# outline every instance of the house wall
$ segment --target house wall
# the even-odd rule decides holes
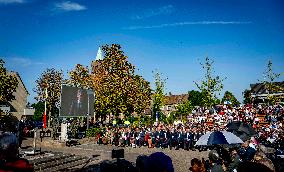
[[[28,93],[21,79],[17,73],[13,72],[10,73],[15,76],[18,80],[19,81],[18,86],[16,90],[17,91],[12,94],[15,96],[15,99],[9,102],[9,103],[11,107],[11,113],[19,119],[20,119],[23,114],[24,116],[24,110],[27,104],[27,101]]]

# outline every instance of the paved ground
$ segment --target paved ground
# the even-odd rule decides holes
[[[163,152],[169,156],[170,156],[173,162],[174,168],[176,172],[182,172],[189,171],[190,163],[192,158],[199,158],[199,159],[203,158],[207,159],[208,155],[207,151],[200,152],[198,151],[186,151],[181,149],[179,150],[174,150],[155,148],[150,149],[145,147],[137,148],[133,148],[128,147],[124,148],[125,156],[125,160],[135,163],[137,156],[142,155],[149,155],[155,152]],[[49,144],[42,144],[41,146],[42,150],[56,152],[62,152],[68,154],[73,154],[82,156],[86,157],[90,157],[95,156],[94,160],[91,164],[97,164],[105,160],[111,160],[111,150],[119,148],[114,146],[98,145],[89,143],[70,147],[63,146],[64,144],[60,146],[56,146]],[[23,141],[23,146],[32,146],[32,139],[28,139]],[[38,139],[37,142],[41,142]],[[43,141],[46,142],[47,140]]]

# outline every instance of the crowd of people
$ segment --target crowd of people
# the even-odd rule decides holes
[[[149,126],[142,126],[116,125],[103,127],[97,135],[97,140],[98,144],[113,144],[119,146],[129,146],[136,147],[147,146],[150,148],[156,147],[167,148],[167,147],[176,149],[183,148],[187,150],[191,149],[194,150],[196,141],[204,134],[211,131],[220,131],[227,130],[227,124],[231,122],[241,121],[242,123],[249,124],[256,132],[255,137],[257,141],[263,144],[268,145],[276,144],[279,147],[284,147],[283,142],[283,119],[284,111],[282,106],[278,104],[274,106],[252,106],[250,105],[237,108],[232,108],[228,106],[217,107],[214,109],[209,110],[204,108],[196,108],[188,117],[188,121],[185,123],[181,123],[169,125],[162,124]],[[250,140],[250,137],[246,138]]]
[[[96,135],[96,140],[97,144],[110,144],[122,147],[131,147],[135,148],[139,147],[158,148],[162,148],[192,150],[198,149],[200,151],[210,149],[208,160],[200,160],[196,158],[192,159],[190,170],[195,172],[202,171],[244,171],[250,167],[261,168],[272,171],[282,171],[284,166],[282,161],[275,157],[276,154],[284,156],[284,124],[283,126],[284,108],[279,104],[273,106],[257,105],[247,105],[239,107],[221,106],[217,106],[211,109],[201,108],[194,109],[188,116],[188,120],[184,123],[180,122],[172,124],[155,123],[157,124],[149,126],[141,125],[137,126],[129,125],[120,125],[116,124],[109,126],[97,126],[93,123],[89,123],[91,127],[100,128]],[[239,122],[246,124],[252,127],[255,133],[243,138],[244,144],[232,147],[216,145],[210,146],[196,146],[196,143],[200,137],[206,133],[214,131],[221,131],[228,130],[228,124],[232,122]],[[5,139],[2,139],[0,149],[4,151]],[[273,154],[267,152],[267,147],[273,147]],[[84,131],[87,126],[83,126],[79,128]],[[0,157],[7,156],[2,153]],[[259,164],[254,166],[253,162]]]
[[[112,144],[121,147],[127,146],[135,148],[137,147],[146,146],[149,148],[161,148],[193,150],[197,149],[200,151],[208,149],[212,150],[209,154],[207,161],[203,160],[193,159],[192,164],[191,171],[235,171],[244,171],[252,167],[270,171],[283,170],[283,161],[275,162],[279,160],[274,153],[283,154],[284,146],[284,128],[283,124],[284,110],[282,106],[278,104],[273,106],[269,106],[259,105],[255,106],[249,105],[236,108],[232,108],[228,106],[221,106],[213,109],[197,108],[190,114],[187,122],[173,125],[158,124],[160,125],[134,127],[132,126],[119,126],[117,125],[106,127],[97,134],[97,144]],[[227,123],[240,121],[251,126],[256,131],[252,138],[249,134],[243,144],[229,149],[221,146],[195,146],[195,144],[200,137],[207,132],[228,130]],[[273,147],[273,154],[267,152],[267,147]],[[259,163],[260,165],[256,165],[253,163]],[[282,163],[280,166],[278,163]]]

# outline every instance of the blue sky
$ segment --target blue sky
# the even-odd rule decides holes
[[[154,82],[152,70],[159,69],[168,79],[166,85],[166,91],[175,94],[180,94],[196,88],[193,81],[201,81],[204,74],[199,63],[207,57],[214,59],[215,74],[228,78],[224,82],[224,89],[233,92],[238,99],[242,100],[242,91],[249,87],[249,83],[254,83],[263,78],[262,74],[265,69],[268,59],[272,60],[275,72],[284,72],[284,1],[280,0],[177,0],[148,0],[122,0],[118,1],[78,0],[0,0],[0,55],[6,62],[6,66],[9,70],[18,71],[30,93],[29,101],[33,103],[35,81],[46,68],[62,69],[67,77],[67,71],[71,70],[77,63],[90,66],[91,61],[95,59],[99,45],[116,43],[120,44],[131,62],[139,69],[138,73],[149,81]]]

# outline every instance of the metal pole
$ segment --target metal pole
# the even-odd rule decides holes
[[[36,132],[37,132],[35,128],[34,130],[34,135],[33,146],[34,154],[36,151]]]
[[[89,110],[89,94],[87,94],[88,96],[88,108],[87,121],[87,129],[89,129],[89,117],[90,113]]]
[[[45,90],[45,114],[47,117],[47,95],[48,97],[47,91],[47,87]],[[45,123],[45,125],[46,125],[46,124]]]

